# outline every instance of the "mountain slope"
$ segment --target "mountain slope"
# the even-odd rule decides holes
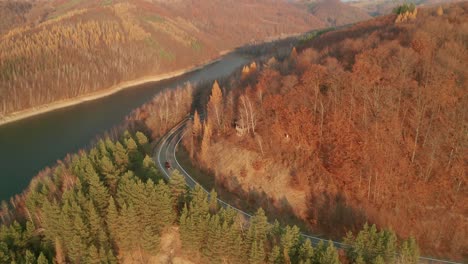
[[[253,2],[245,0],[237,1],[196,1],[185,0],[169,2],[136,0],[124,1],[56,0],[56,1],[36,1],[30,12],[23,12],[15,18],[7,18],[20,26],[13,27],[9,23],[9,31],[0,36],[0,116],[62,100],[99,91],[121,82],[150,75],[165,73],[189,67],[215,57],[222,51],[231,49],[254,40],[262,40],[269,37],[302,32],[325,25],[302,9],[282,1],[262,0]]]
[[[320,19],[325,23],[330,26],[338,26],[350,24],[361,21],[370,19],[372,17],[363,10],[359,8],[348,5],[343,3],[339,0],[324,0],[313,4],[310,11],[313,15]]]
[[[415,235],[424,254],[449,258],[466,259],[468,221],[466,217],[467,192],[466,161],[468,111],[467,80],[467,43],[468,3],[447,6],[441,13],[435,8],[419,10],[416,19],[396,24],[394,15],[363,22],[349,28],[327,33],[293,51],[289,59],[279,62],[273,59],[261,69],[245,70],[244,78],[233,85],[223,86],[221,99],[215,85],[207,107],[208,120],[193,126],[197,128],[194,136],[185,141],[189,153],[196,153],[195,162],[214,174],[217,184],[241,196],[246,200],[268,206],[279,214],[292,211],[316,232],[339,236],[368,222],[394,229],[400,238]]]

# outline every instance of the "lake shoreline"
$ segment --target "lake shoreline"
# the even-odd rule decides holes
[[[8,114],[0,118],[0,126],[1,126],[45,113],[50,112],[72,106],[106,97],[114,94],[125,89],[135,88],[141,85],[149,83],[162,81],[178,77],[201,69],[207,66],[215,63],[221,61],[223,57],[235,50],[221,51],[217,58],[209,60],[179,70],[166,73],[146,76],[128,81],[125,81],[105,89],[75,97],[61,100],[35,107],[26,109]]]

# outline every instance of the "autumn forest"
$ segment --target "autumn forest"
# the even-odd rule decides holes
[[[0,204],[0,263],[142,263],[401,264],[425,263],[427,257],[463,263],[468,259],[467,183],[468,109],[467,77],[468,2],[438,4],[422,8],[408,2],[394,8],[392,13],[360,22],[371,17],[363,11],[338,1],[279,1],[274,0],[154,1],[38,1],[12,5],[0,1],[0,86],[0,117],[19,111],[104,90],[123,82],[193,66],[217,58],[220,52],[258,41],[329,26],[333,27],[292,38],[295,45],[287,46],[285,55],[273,46],[267,55],[248,57],[250,62],[226,77],[171,87],[162,90],[126,116],[125,120],[99,135],[79,151],[61,157],[34,176],[25,191]],[[172,146],[173,157],[161,162],[158,152],[164,144]],[[339,12],[329,13],[337,6],[347,6]]]

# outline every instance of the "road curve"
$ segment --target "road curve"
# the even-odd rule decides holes
[[[176,157],[177,148],[185,134],[185,126],[190,119],[188,117],[182,121],[170,130],[166,135],[162,137],[155,149],[153,154],[153,158],[159,168],[167,179],[170,179],[170,170],[177,169],[185,178],[187,184],[191,190],[198,184],[209,196],[209,191],[201,185],[193,178],[189,174],[179,163]],[[442,260],[429,257],[420,257],[420,263],[433,263],[462,264],[462,263],[445,260]],[[218,202],[223,206],[232,208],[242,215],[248,220],[252,217],[252,215],[233,206],[218,198]],[[320,241],[327,243],[329,239],[322,238],[301,233],[304,238],[310,239],[313,245],[317,245]],[[337,241],[332,241],[337,248],[344,249],[348,246],[347,245]],[[172,168],[167,170],[164,165],[167,160],[170,163]]]

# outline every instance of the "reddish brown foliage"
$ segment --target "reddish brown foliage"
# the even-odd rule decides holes
[[[434,10],[419,10],[417,20],[395,25],[391,16],[364,23],[343,31],[328,33],[309,44],[315,51],[303,51],[295,58],[272,68],[261,70],[254,89],[247,87],[238,98],[246,98],[255,103],[256,129],[236,137],[235,129],[219,130],[212,141],[259,153],[267,165],[270,160],[288,169],[289,184],[276,189],[262,188],[267,196],[276,197],[278,192],[285,194],[300,191],[308,197],[308,201],[292,203],[294,209],[307,206],[310,212],[297,215],[315,229],[341,236],[345,231],[359,227],[365,221],[392,228],[403,238],[413,234],[418,239],[424,253],[438,254],[460,259],[468,247],[466,211],[468,180],[466,176],[468,105],[466,87],[468,54],[461,48],[467,45],[466,38],[468,17],[468,3],[447,7],[445,14],[438,16]],[[247,167],[255,167],[255,181],[263,181],[265,186],[273,178],[284,177],[283,169],[272,175],[256,168],[257,159],[245,161],[244,166],[235,171],[224,171],[214,164],[209,164],[208,168],[217,167],[216,176],[230,175],[248,177]],[[242,104],[233,104],[239,107],[231,111],[242,117]],[[223,161],[223,157],[217,155],[213,160]]]

